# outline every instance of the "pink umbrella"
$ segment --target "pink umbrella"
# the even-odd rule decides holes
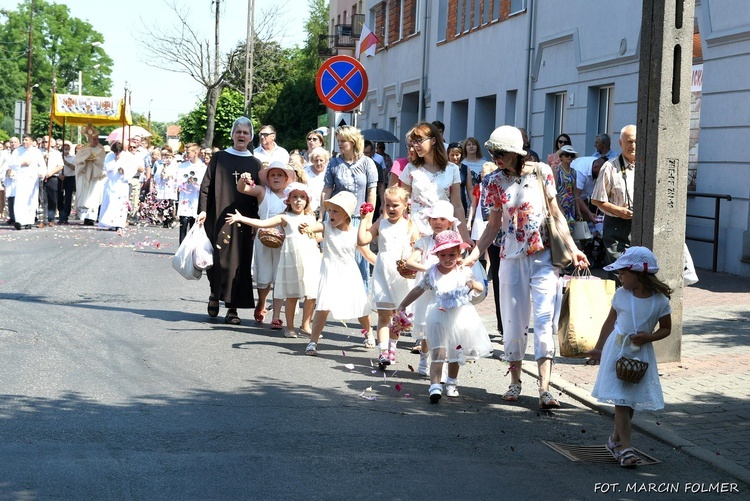
[[[111,132],[107,137],[107,142],[122,141],[123,139],[123,129],[125,139],[130,139],[128,138],[137,136],[144,137],[151,137],[152,135],[148,130],[139,126],[133,125],[131,126],[119,127]]]

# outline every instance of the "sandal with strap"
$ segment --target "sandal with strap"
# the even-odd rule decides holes
[[[560,404],[549,391],[545,391],[540,394],[539,404],[541,409],[545,409],[560,408],[561,406]]]
[[[272,320],[271,325],[271,329],[274,330],[278,330],[282,329],[283,325],[283,323],[281,319],[275,319],[277,320]]]
[[[313,342],[310,342],[307,346],[305,352],[306,355],[315,356],[319,355],[318,354],[317,347],[317,343]]]
[[[237,314],[236,311],[234,312],[228,312],[225,317],[225,323],[233,325],[239,325],[241,324],[241,320]]]
[[[509,390],[501,397],[505,401],[514,402],[519,400],[519,397],[521,393],[522,387],[522,383],[513,384],[509,385]]]
[[[638,457],[631,446],[620,451],[618,455],[619,462],[621,467],[628,468],[633,468],[637,467]]]
[[[259,305],[255,308],[254,313],[254,318],[257,323],[263,323],[267,310],[266,310]]]
[[[207,308],[207,312],[209,316],[210,317],[214,318],[218,316],[220,308],[219,301],[212,297],[209,297]]]
[[[298,336],[295,330],[293,329],[286,329],[284,333],[284,337],[287,338],[297,338]]]
[[[623,443],[614,441],[611,435],[608,438],[607,444],[605,446],[607,449],[617,461],[618,457],[619,459],[619,452],[614,449],[616,449],[622,446],[622,444]]]

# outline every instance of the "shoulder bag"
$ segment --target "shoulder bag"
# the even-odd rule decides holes
[[[556,225],[554,218],[551,214],[548,200],[544,186],[541,169],[538,163],[535,168],[538,181],[545,204],[544,224],[546,225],[548,234],[553,265],[558,268],[564,269],[573,264],[573,257],[564,240],[560,234]]]

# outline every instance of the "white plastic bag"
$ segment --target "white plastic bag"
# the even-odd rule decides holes
[[[194,246],[197,239],[195,237],[197,233],[198,225],[194,225],[188,233],[179,247],[172,261],[172,267],[185,278],[189,280],[196,280],[200,279],[202,275],[202,271],[198,269],[194,266],[194,260],[193,256]]]
[[[488,277],[485,269],[481,262],[477,261],[471,267],[474,280],[482,284],[484,289],[483,292],[472,291],[470,294],[470,300],[473,305],[478,305],[488,296]]]
[[[694,265],[693,261],[688,248],[686,244],[684,244],[684,286],[689,286],[694,284],[699,281]]]
[[[205,226],[199,226],[194,237],[195,239],[193,253],[193,259],[195,268],[202,270],[207,270],[213,266],[213,247],[205,231]]]

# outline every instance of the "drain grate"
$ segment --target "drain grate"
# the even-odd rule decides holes
[[[591,445],[585,446],[568,444],[564,444],[543,440],[542,442],[549,447],[574,462],[602,463],[619,464],[604,445]],[[661,461],[639,450],[634,448],[634,452],[638,458],[638,466],[661,463]]]

